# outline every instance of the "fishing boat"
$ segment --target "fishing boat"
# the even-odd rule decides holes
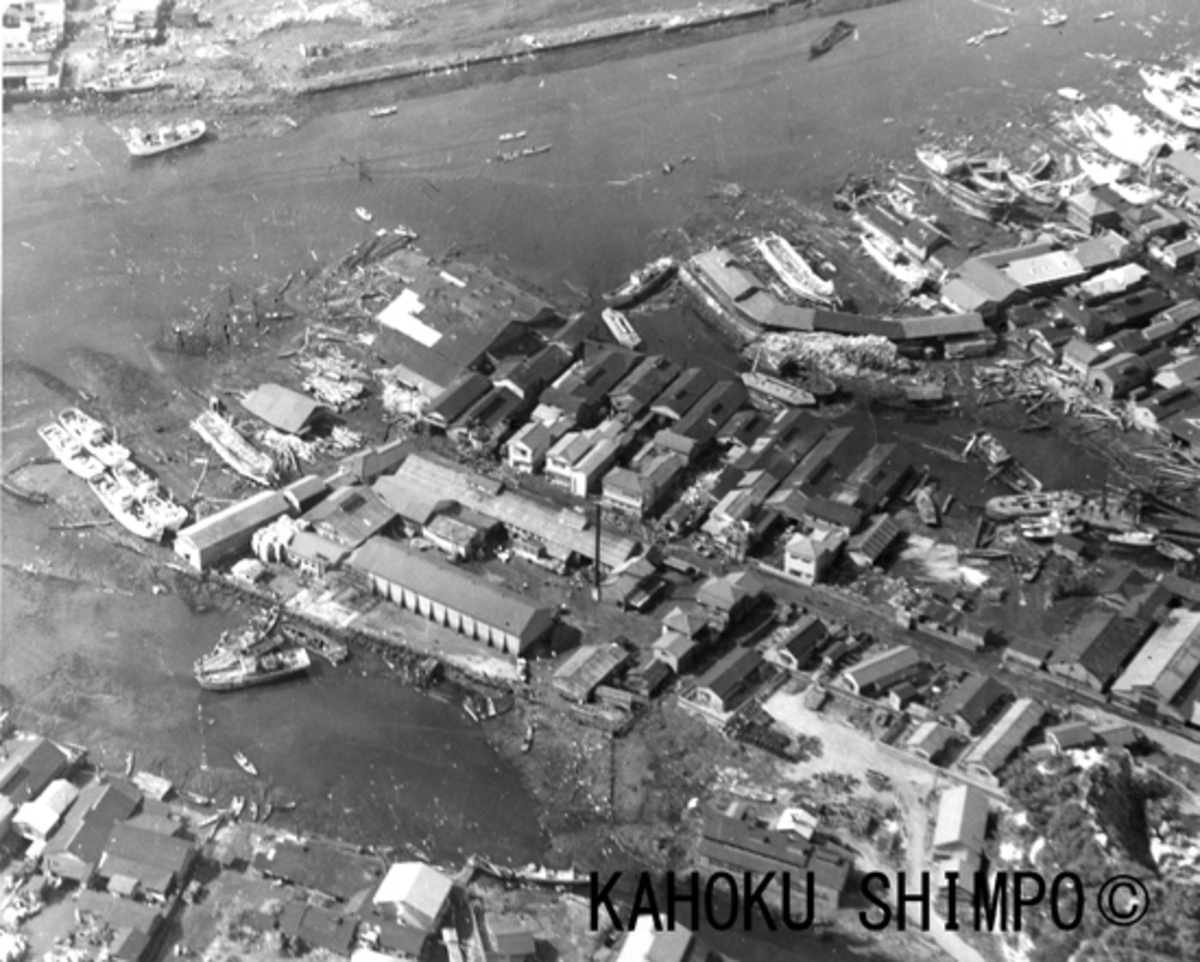
[[[1175,146],[1174,140],[1158,130],[1149,126],[1145,121],[1114,104],[1106,104],[1094,110],[1084,108],[1074,116],[1078,128],[1104,151],[1120,160],[1141,168],[1161,153],[1169,146]]]
[[[52,422],[38,428],[38,434],[58,461],[72,473],[86,481],[99,477],[106,471],[105,465],[97,458],[85,449],[79,439],[66,430],[60,423]]]
[[[1194,64],[1183,70],[1169,70],[1155,66],[1147,66],[1139,69],[1140,75],[1147,87],[1162,90],[1182,98],[1184,102],[1193,107],[1200,107],[1200,65]]]
[[[526,726],[521,748],[523,753],[527,753],[531,750],[533,743],[535,730],[534,725],[531,723]]]
[[[931,527],[939,526],[941,521],[939,510],[930,487],[923,485],[916,490],[914,497],[914,502],[922,522]]]
[[[1068,15],[1058,11],[1048,11],[1042,21],[1042,25],[1048,27],[1058,27],[1064,25],[1068,20]]]
[[[324,658],[333,666],[339,665],[350,657],[350,650],[347,646],[326,634],[310,627],[293,623],[286,623],[279,629],[284,638],[293,645],[303,647]]]
[[[164,531],[178,531],[187,521],[189,517],[188,509],[167,496],[160,493],[152,493],[142,497],[142,503],[145,514],[152,522],[161,526]]]
[[[1082,531],[1084,526],[1082,521],[1076,516],[1072,514],[1066,514],[1055,511],[1043,516],[1022,518],[1017,521],[1017,529],[1021,535],[1030,540],[1049,540],[1063,534],[1076,534]]]
[[[914,262],[899,246],[873,233],[863,233],[858,237],[866,254],[890,277],[897,282],[906,293],[912,293],[924,288],[930,279],[930,274],[925,268]]]
[[[264,654],[280,646],[284,639],[274,635],[274,630],[280,617],[280,610],[276,608],[265,614],[261,613],[235,631],[223,631],[211,654],[196,660],[193,671],[206,673],[226,670],[233,667],[244,657]]]
[[[831,306],[836,302],[834,284],[818,275],[787,240],[776,234],[754,239],[754,244],[767,263],[788,288],[799,296]]]
[[[816,404],[816,397],[811,393],[785,380],[765,373],[758,370],[761,357],[761,347],[757,354],[751,372],[743,372],[740,376],[747,388],[752,392],[773,401],[792,406],[811,406]]]
[[[140,500],[154,494],[158,491],[158,481],[144,469],[131,460],[127,460],[111,468],[111,472],[117,480]]]
[[[368,111],[368,116],[374,119],[381,118],[393,115],[398,112],[398,106],[394,105],[384,106],[372,109]]]
[[[609,307],[624,308],[634,306],[661,289],[674,274],[677,268],[675,260],[669,257],[662,257],[651,262],[641,269],[631,274],[628,281],[615,289],[602,294],[602,298]]]
[[[642,338],[624,315],[619,311],[610,307],[604,307],[601,313],[601,318],[618,343],[630,349],[636,349],[642,344]]]
[[[1080,168],[1092,185],[1097,186],[1105,186],[1124,180],[1130,176],[1132,170],[1129,164],[1119,161],[1107,161],[1095,154],[1080,151],[1075,158]]]
[[[248,819],[253,822],[258,820],[259,808],[257,801],[251,799],[248,803],[247,810]]]
[[[929,174],[931,185],[954,206],[971,216],[988,221],[1000,220],[1019,203],[1019,195],[1010,182],[1008,166],[997,158],[967,155],[960,151],[944,151],[930,147],[916,149],[916,156]]]
[[[1070,87],[1062,87],[1057,89],[1057,94],[1064,99],[1076,103],[1081,102],[1086,99],[1086,95],[1077,89]]]
[[[251,762],[243,752],[239,751],[234,751],[233,756],[234,760],[241,769],[248,774],[255,777],[259,774],[257,767]]]
[[[1100,22],[1112,19],[1115,15],[1115,11],[1105,11],[1098,14],[1093,17],[1093,22]]]
[[[1145,528],[1128,531],[1115,532],[1107,535],[1107,540],[1113,544],[1129,547],[1150,547],[1154,546],[1160,534],[1158,530]]]
[[[59,414],[59,421],[63,427],[81,443],[83,447],[108,467],[116,467],[131,457],[129,449],[117,443],[110,428],[76,408],[68,408]]]
[[[215,691],[231,691],[283,681],[305,673],[312,663],[306,649],[286,649],[279,651],[270,651],[264,654],[238,657],[233,664],[210,670],[198,669],[194,672],[195,679],[203,689]]]
[[[1012,455],[990,432],[980,431],[972,435],[963,452],[964,457],[973,456],[993,466],[1000,466],[1012,460]]]
[[[517,879],[527,882],[569,886],[587,885],[591,883],[590,875],[577,872],[573,869],[553,869],[533,864],[513,871]]]
[[[192,429],[207,443],[229,467],[242,476],[264,487],[270,487],[276,475],[276,466],[272,457],[256,448],[236,429],[228,419],[215,410],[210,409],[203,412],[191,422]]]
[[[244,811],[246,802],[245,798],[241,796],[234,796],[230,803],[229,812],[229,816],[234,819],[239,818]],[[238,757],[235,753],[235,759]],[[258,774],[255,770],[254,774]]]
[[[1174,542],[1160,538],[1154,544],[1155,549],[1163,556],[1170,560],[1185,563],[1190,563],[1196,561],[1196,553]]]
[[[499,142],[509,142],[524,139],[527,135],[527,131],[522,130],[520,131],[503,133],[499,135]]]
[[[160,69],[141,73],[110,72],[83,84],[84,90],[89,93],[103,95],[122,95],[132,93],[148,92],[162,86],[166,77],[166,72]]]
[[[1084,504],[1084,497],[1077,492],[1069,490],[1047,491],[997,497],[986,502],[985,512],[988,517],[997,520],[1008,520],[1044,516],[1056,512],[1064,514],[1078,511]]]
[[[208,128],[203,120],[191,120],[179,124],[164,126],[151,131],[145,131],[139,128],[130,128],[125,141],[130,154],[136,157],[152,156],[197,142],[205,136]]]
[[[818,399],[830,397],[837,393],[837,383],[829,377],[807,366],[797,364],[785,365],[786,379],[788,383],[809,393]]]
[[[259,820],[264,823],[269,820],[275,809],[272,803],[268,802],[264,803]]]
[[[1161,113],[1172,121],[1193,130],[1200,130],[1200,98],[1193,104],[1193,98],[1188,98],[1168,89],[1156,87],[1147,87],[1143,92],[1144,98]]]
[[[110,473],[105,473],[87,482],[92,491],[116,521],[132,534],[144,539],[157,542],[162,539],[164,529],[147,514],[141,500]]]
[[[363,206],[359,206],[355,208],[355,214],[364,222],[369,222],[373,221],[373,214]]]
[[[810,59],[820,57],[827,53],[837,44],[854,34],[856,28],[854,24],[844,20],[838,20],[834,25],[813,41],[810,45]]]

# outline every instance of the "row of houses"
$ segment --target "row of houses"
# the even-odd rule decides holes
[[[1156,580],[1133,579],[1101,590],[1121,603],[1119,609],[1088,611],[1070,631],[1052,643],[1016,639],[1005,651],[1006,660],[1034,670],[1042,671],[1068,685],[1084,687],[1151,718],[1181,724],[1200,725],[1200,611],[1194,607],[1194,584],[1171,574]]]

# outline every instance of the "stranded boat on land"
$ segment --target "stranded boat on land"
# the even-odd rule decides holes
[[[741,373],[740,377],[750,391],[771,400],[791,406],[812,406],[816,404],[816,397],[810,392],[779,378],[755,371]]]
[[[110,73],[84,83],[84,90],[90,93],[104,95],[111,95],[146,92],[156,89],[164,84],[166,74],[164,70],[154,70],[145,73],[137,74]]]
[[[105,425],[87,415],[78,408],[68,408],[59,415],[59,421],[64,428],[80,442],[82,446],[108,467],[116,467],[130,458],[130,451],[115,441],[111,432]]]
[[[642,338],[624,315],[618,310],[607,307],[602,310],[601,315],[603,321],[616,340],[623,346],[632,349],[636,349],[642,344]]]
[[[98,477],[88,481],[88,485],[112,517],[127,530],[138,537],[157,542],[161,540],[165,529],[147,511],[138,496],[110,473],[106,472]]]
[[[151,131],[145,131],[139,128],[131,128],[126,138],[126,144],[130,154],[136,157],[150,156],[194,143],[203,138],[207,131],[206,123],[201,120],[193,120],[174,125],[164,126]]]
[[[38,428],[38,434],[58,461],[72,473],[86,481],[94,479],[103,474],[106,469],[103,463],[91,453],[85,450],[81,442],[60,423],[51,423]]]
[[[1078,511],[1083,506],[1084,500],[1082,495],[1074,491],[1043,491],[992,498],[985,504],[985,514],[995,520],[1006,520],[1044,516],[1055,512],[1066,514]]]
[[[286,640],[294,645],[308,649],[326,659],[331,665],[337,666],[350,657],[349,647],[324,633],[301,624],[288,623],[281,626],[280,631]]]
[[[828,305],[833,304],[835,290],[832,282],[820,277],[788,241],[778,235],[773,234],[762,238],[756,238],[754,244],[768,264],[788,287],[797,295]]]
[[[225,417],[215,410],[206,410],[191,422],[192,429],[215,450],[219,457],[237,473],[265,487],[270,487],[275,475],[275,462],[270,456],[252,446]]]

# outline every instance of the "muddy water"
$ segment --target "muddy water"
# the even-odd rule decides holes
[[[67,357],[79,347],[108,352],[150,369],[149,347],[174,321],[196,315],[229,283],[256,285],[339,255],[378,225],[406,224],[418,230],[427,249],[492,257],[569,305],[575,299],[564,282],[595,292],[609,287],[677,234],[722,182],[823,198],[847,173],[889,157],[906,161],[925,131],[986,131],[1046,114],[1057,86],[1069,85],[1130,104],[1131,71],[1085,53],[1155,60],[1197,31],[1191,0],[1144,0],[1107,23],[1092,23],[1102,0],[1066,0],[1067,28],[1044,29],[1037,9],[1009,17],[992,4],[914,0],[853,15],[860,37],[809,63],[806,45],[827,23],[803,23],[684,48],[652,49],[609,63],[547,59],[465,89],[382,87],[315,100],[298,111],[299,129],[272,118],[253,137],[219,130],[199,148],[133,163],[107,121],[88,117],[49,118],[33,107],[4,116],[4,353],[77,385]],[[189,664],[238,613],[193,614],[175,598],[129,597],[67,582],[33,581],[10,568],[53,549],[44,521],[6,501],[2,682],[24,697],[34,718],[83,735],[109,736],[187,771],[230,770],[230,753],[241,748],[257,760],[278,790],[305,798],[295,817],[345,837],[414,841],[444,855],[473,848],[503,857],[533,857],[540,845],[527,797],[457,710],[354,672],[316,672],[312,681],[226,699],[197,693],[186,676]],[[664,314],[650,341],[692,362],[723,357],[692,314]],[[5,405],[5,464],[36,450],[37,413]],[[554,144],[550,153],[511,164],[489,164],[501,132],[527,129],[526,144]],[[971,48],[964,38],[1004,22],[1015,24],[1008,36]],[[909,439],[918,429],[884,417],[879,438]],[[403,107],[394,117],[367,120],[365,107],[395,100]],[[353,215],[359,204],[375,213],[370,228]],[[1030,451],[1054,471],[1053,451]],[[171,372],[170,355],[153,360]]]

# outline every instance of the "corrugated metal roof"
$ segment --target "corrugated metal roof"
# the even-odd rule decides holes
[[[217,544],[238,533],[252,531],[290,512],[291,505],[284,495],[277,491],[263,491],[199,520],[192,525],[179,531],[176,537],[177,542],[186,541],[200,549]]]
[[[1026,698],[1016,701],[965,756],[964,762],[969,765],[982,768],[992,773],[998,770],[1021,745],[1029,734],[1039,724],[1044,713],[1043,707],[1032,699]]]
[[[372,538],[356,551],[349,562],[355,569],[375,575],[446,606],[484,624],[500,629],[516,637],[523,643],[532,643],[549,631],[553,623],[553,615],[548,609],[531,605],[523,599],[463,570],[381,538]]]
[[[763,663],[762,656],[755,649],[735,648],[714,665],[697,680],[697,688],[707,689],[719,700],[723,702]]]
[[[277,384],[267,383],[260,386],[241,402],[242,406],[253,415],[279,430],[292,434],[301,434],[325,408],[310,397]]]
[[[1113,692],[1133,692],[1137,689],[1153,688],[1163,701],[1170,702],[1176,697],[1200,665],[1200,610],[1172,610],[1166,621],[1157,628],[1113,686]]]
[[[853,679],[860,691],[869,687],[897,676],[917,666],[921,660],[918,652],[908,645],[900,645],[893,648],[878,652],[865,658],[856,665],[846,670],[843,675]]]
[[[934,849],[962,847],[971,852],[982,852],[989,814],[989,805],[987,795],[978,788],[966,785],[955,785],[944,792],[940,800],[933,840]]]

